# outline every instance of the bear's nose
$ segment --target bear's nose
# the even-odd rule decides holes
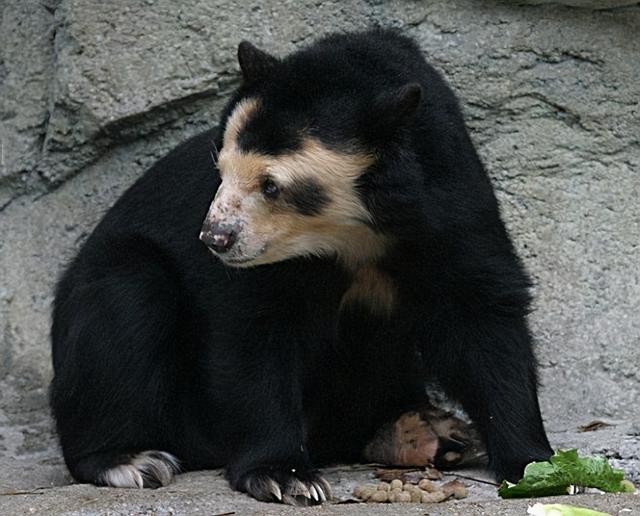
[[[207,246],[217,253],[224,253],[230,250],[236,240],[237,231],[233,227],[214,223],[213,225],[209,226],[205,223],[200,234],[200,240],[204,242]]]

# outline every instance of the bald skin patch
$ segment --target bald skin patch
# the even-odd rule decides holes
[[[356,190],[357,181],[375,161],[374,156],[368,153],[350,152],[329,148],[317,139],[307,135],[301,135],[299,149],[276,156],[243,149],[238,144],[238,137],[261,107],[259,99],[243,99],[237,106],[228,120],[218,161],[222,183],[211,206],[205,223],[232,224],[239,229],[235,246],[221,258],[228,263],[250,266],[279,261],[296,256],[315,255],[335,255],[351,268],[381,257],[387,245],[384,237],[372,230],[369,224],[371,217]],[[266,198],[261,189],[266,179],[276,183],[280,193],[276,198]]]

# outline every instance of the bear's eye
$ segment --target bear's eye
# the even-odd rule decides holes
[[[276,199],[280,192],[278,185],[270,178],[268,177],[263,180],[262,185],[262,193],[267,197],[271,199]]]

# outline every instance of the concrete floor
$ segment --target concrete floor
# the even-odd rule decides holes
[[[305,514],[326,515],[384,515],[401,514],[474,516],[479,515],[526,515],[526,508],[539,500],[502,500],[497,497],[495,486],[485,482],[491,480],[482,470],[464,470],[445,475],[445,480],[459,478],[468,488],[469,495],[466,499],[435,504],[357,504],[351,493],[356,484],[373,482],[373,468],[365,465],[344,466],[325,470],[325,475],[334,489],[335,502],[322,506],[302,509],[258,502],[229,488],[220,471],[197,472],[180,475],[172,485],[156,490],[127,490],[72,484],[56,445],[49,420],[45,412],[35,412],[42,416],[20,426],[0,426],[0,433],[4,438],[4,449],[0,449],[0,516],[31,514],[54,515],[171,515],[194,514],[213,515],[250,514],[273,515]],[[549,434],[554,448],[579,448],[582,453],[606,455],[613,465],[625,469],[627,476],[638,485],[640,481],[640,432],[637,423],[619,421],[612,425],[592,432],[578,432],[575,427],[563,430],[550,429]],[[631,495],[587,494],[547,499],[547,503],[567,503],[599,510],[615,516],[640,516],[640,493]]]
[[[246,496],[232,492],[219,472],[201,472],[182,475],[172,485],[156,490],[128,490],[108,488],[99,488],[89,485],[74,485],[26,490],[3,490],[0,494],[0,515],[34,514],[39,515],[164,515],[199,514],[213,516],[250,514],[271,515],[309,514],[322,515],[382,515],[401,514],[474,516],[479,515],[526,515],[526,508],[538,501],[549,503],[567,503],[602,511],[612,515],[629,516],[640,516],[640,494],[620,495],[586,494],[535,500],[499,500],[493,487],[462,479],[469,488],[470,495],[468,499],[437,504],[377,504],[351,503],[350,491],[356,483],[369,480],[370,470],[339,468],[327,471],[327,478],[331,480],[336,492],[337,502],[320,507],[298,508],[258,502]]]

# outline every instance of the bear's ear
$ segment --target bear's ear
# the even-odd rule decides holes
[[[247,41],[242,41],[238,47],[238,59],[245,83],[254,83],[260,81],[274,69],[278,63],[278,59],[271,55],[259,49]]]
[[[422,88],[420,84],[416,83],[409,83],[401,87],[384,93],[376,98],[373,108],[374,115],[378,118],[380,124],[384,124],[387,127],[393,129],[397,128],[409,120],[416,112],[420,104],[422,97]]]

